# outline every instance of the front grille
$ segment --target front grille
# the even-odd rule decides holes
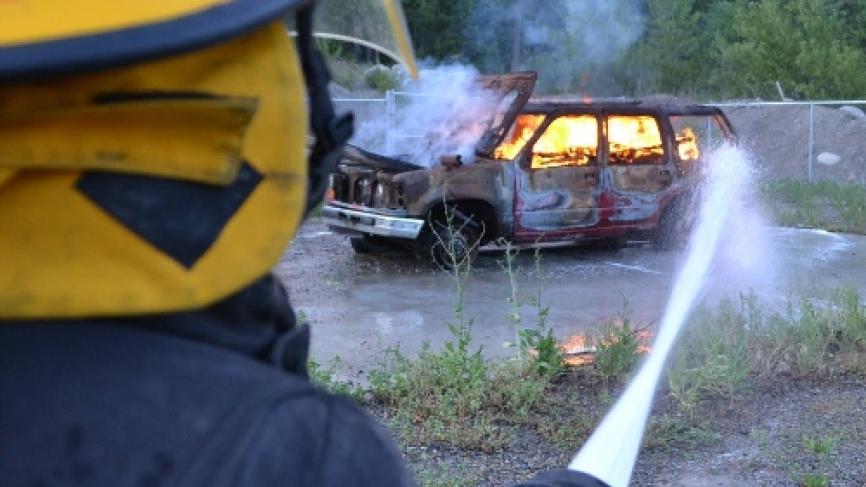
[[[374,182],[368,178],[361,178],[355,181],[354,190],[355,188],[353,201],[354,203],[370,207],[372,198]]]

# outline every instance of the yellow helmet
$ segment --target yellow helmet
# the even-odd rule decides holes
[[[0,2],[0,318],[67,318],[168,312],[200,308],[231,294],[268,272],[281,256],[308,207],[306,76],[316,142],[311,159],[332,161],[351,131],[351,118],[335,118],[324,86],[327,74],[312,50],[310,1],[294,0],[82,0],[77,2],[8,0]],[[298,8],[299,50],[287,34],[283,17]],[[327,174],[314,174],[318,186]]]

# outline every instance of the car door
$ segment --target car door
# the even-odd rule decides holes
[[[528,235],[552,232],[566,233],[570,230],[592,225],[597,222],[596,202],[599,179],[599,161],[600,127],[599,119],[594,113],[581,114],[561,114],[551,117],[531,141],[531,149],[523,152],[517,166],[515,212],[518,234]]]
[[[662,130],[662,126],[658,117],[645,113],[625,114],[612,113],[605,116],[605,126],[607,157],[606,163],[610,176],[610,184],[615,196],[616,212],[612,220],[628,221],[648,218],[657,208],[659,196],[673,183],[676,169],[668,152]]]

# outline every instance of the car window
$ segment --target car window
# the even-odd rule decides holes
[[[533,146],[532,150],[531,169],[570,166],[582,166],[589,165],[595,162],[598,152],[598,126],[597,117],[590,115],[569,115],[556,118],[546,129]]]
[[[671,116],[670,120],[674,131],[677,150],[677,155],[681,161],[697,160],[704,154],[718,147],[725,140],[722,129],[717,118],[707,115],[705,116]]]
[[[660,129],[657,121],[654,117],[645,115],[635,116],[627,116],[613,115],[608,117],[608,129],[609,163],[615,165],[650,164],[664,164],[664,152]]]
[[[531,114],[520,114],[501,144],[494,150],[494,158],[501,160],[511,160],[516,157],[544,120],[545,115]]]

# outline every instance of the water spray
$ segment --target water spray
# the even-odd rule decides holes
[[[654,393],[666,360],[679,332],[703,289],[724,228],[733,212],[731,208],[746,198],[751,172],[748,160],[740,150],[730,147],[722,147],[706,159],[706,179],[702,189],[702,201],[695,229],[690,238],[685,255],[685,261],[678,274],[654,344],[648,358],[619,399],[568,466],[569,470],[576,472],[584,479],[580,485],[608,485],[612,487],[625,487],[629,482],[653,400]]]

